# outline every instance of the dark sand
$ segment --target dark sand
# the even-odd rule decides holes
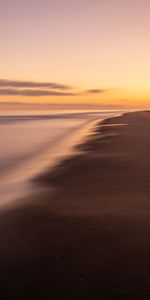
[[[103,121],[102,126],[98,126],[95,135],[91,137],[90,142],[82,146],[86,153],[74,158],[70,159],[62,164],[59,168],[52,173],[48,173],[38,178],[35,184],[41,185],[45,191],[38,196],[34,196],[28,203],[0,213],[0,299],[53,299],[103,299],[141,299],[150,299],[150,112],[137,112]],[[49,185],[54,187],[54,193],[48,190]]]

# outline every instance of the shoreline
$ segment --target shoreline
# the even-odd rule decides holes
[[[34,192],[33,190],[34,188],[33,183],[35,178],[40,174],[44,174],[48,168],[51,172],[62,163],[61,162],[67,158],[78,154],[76,145],[80,144],[86,139],[89,134],[92,134],[92,130],[95,125],[97,121],[97,118],[88,120],[72,129],[68,132],[62,133],[60,140],[52,142],[52,147],[48,141],[49,145],[40,156],[37,151],[37,155],[33,156],[33,153],[31,153],[31,157],[25,162],[18,164],[17,169],[10,169],[8,174],[4,174],[1,178],[1,182],[0,191],[3,196],[3,200],[0,204],[0,209],[4,209],[5,206],[7,210],[11,206],[16,205],[18,200],[23,196],[23,198],[28,197],[29,199]],[[25,193],[27,189],[29,193]],[[57,153],[59,148],[59,154]]]
[[[69,132],[62,135],[61,140],[56,142],[56,145],[52,145],[52,149],[46,149],[40,156],[34,157],[28,160],[25,164],[18,165],[16,170],[12,169],[10,173],[5,175],[1,179],[1,184],[4,184],[0,187],[0,191],[3,196],[3,200],[0,204],[0,210],[9,209],[9,208],[23,203],[19,203],[20,199],[29,198],[29,199],[37,193],[37,186],[34,185],[38,178],[40,178],[44,174],[48,172],[54,173],[56,168],[57,170],[67,159],[75,157],[81,154],[81,145],[86,144],[87,140],[92,136],[94,129],[98,123],[101,122],[109,117],[105,117],[103,118],[100,116],[101,121],[96,117],[92,119],[87,120],[82,124],[74,128]],[[55,154],[55,149],[58,153],[58,146],[60,154]],[[42,189],[42,187],[39,187],[39,193]],[[9,186],[7,180],[7,176],[9,181]],[[5,185],[7,188],[6,190]]]
[[[102,122],[106,120],[111,118],[115,118],[124,114],[125,113],[114,114],[114,116],[110,116],[104,117],[105,118],[100,117],[100,121],[98,117],[94,119],[89,120],[83,124],[79,128],[75,128],[73,131],[73,136],[71,135],[68,139],[68,135],[65,144],[67,144],[68,145],[64,148],[68,150],[62,151],[65,153],[60,154],[60,156],[53,160],[55,161],[50,164],[48,163],[46,167],[31,178],[31,181],[36,181],[36,178],[40,177],[46,173],[49,172],[53,173],[58,168],[70,159],[72,159],[76,158],[76,156],[84,155],[84,151],[82,154],[82,147],[84,147],[92,137],[95,133],[96,128],[100,126]]]
[[[93,142],[93,140],[98,132],[101,131],[102,127],[108,125],[104,123],[106,123],[112,120],[118,119],[116,118],[122,117],[126,114],[135,113],[133,112],[123,112],[112,116],[106,117],[101,119],[101,120],[97,119],[92,121],[88,121],[86,125],[83,125],[82,129],[78,130],[81,131],[85,131],[86,127],[88,127],[86,134],[82,135],[82,136],[72,147],[70,153],[66,154],[63,158],[62,156],[59,161],[51,167],[48,164],[47,169],[39,173],[32,178],[32,181],[35,186],[39,184],[42,186],[49,186],[49,181],[47,185],[47,179],[48,177],[52,179],[58,176],[63,176],[63,172],[67,171],[67,169],[71,167],[87,155],[90,150],[90,146]],[[98,138],[103,140],[104,139],[108,137],[109,139],[109,135],[106,136],[102,131],[100,135]]]
[[[115,299],[144,300],[150,298],[150,263],[149,259],[150,245],[149,239],[150,233],[150,185],[149,181],[150,159],[149,155],[150,149],[150,139],[149,135],[150,125],[150,112],[142,111],[138,112],[124,113],[122,116],[107,118],[96,129],[95,133],[88,142],[81,146],[85,152],[81,155],[64,161],[55,172],[46,172],[35,183],[43,185],[43,191],[22,205],[1,213],[0,224],[0,267],[1,296],[4,300],[13,297],[17,299],[50,299],[85,300],[101,299],[106,300]],[[54,187],[54,193],[49,192],[49,186]]]
[[[70,151],[65,155],[60,155],[60,159],[52,166],[48,164],[46,169],[40,172],[32,178],[32,182],[34,183],[39,182],[40,184],[40,180],[49,174],[55,174],[59,168],[66,165],[70,161],[75,160],[79,157],[85,155],[87,150],[88,145],[92,142],[92,139],[96,132],[99,127],[103,126],[103,122],[104,122],[110,119],[119,117],[124,115],[127,112],[123,112],[118,114],[114,114],[114,116],[110,116],[102,118],[100,120],[97,118],[93,120],[87,121],[87,123],[83,125],[80,129],[75,132],[75,136],[78,136],[76,142],[72,143],[70,147]],[[103,139],[103,136],[99,137]],[[74,136],[73,139],[74,141]]]

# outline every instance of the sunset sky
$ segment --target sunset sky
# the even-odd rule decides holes
[[[0,0],[0,54],[1,58],[0,69],[0,101],[3,102],[60,103],[88,103],[130,105],[150,105],[150,0],[25,0]]]

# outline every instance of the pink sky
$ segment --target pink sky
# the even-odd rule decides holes
[[[137,103],[141,102],[145,103],[150,100],[150,87],[149,82],[150,74],[150,36],[149,34],[150,22],[149,14],[150,10],[150,0],[102,0],[52,0],[28,0],[24,1],[20,0],[0,0],[0,44],[1,66],[0,79],[4,79],[24,81],[49,82],[55,82],[60,84],[71,85],[79,90],[96,89],[106,89],[110,92],[93,95],[80,95],[75,98],[69,95],[65,99],[66,102],[88,102],[93,101],[101,103],[107,102],[112,104],[118,102]],[[34,101],[57,102],[64,101],[64,97],[50,96],[42,96]],[[20,100],[19,96],[1,95],[0,100],[3,101]],[[28,102],[33,101],[29,96],[20,98]]]

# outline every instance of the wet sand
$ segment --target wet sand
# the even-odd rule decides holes
[[[0,299],[91,299],[150,299],[150,169],[150,112],[144,111],[125,114],[118,117],[107,119],[97,126],[95,132],[86,144],[81,145],[82,154],[64,161],[55,171],[44,174],[35,180],[35,189],[41,187],[41,193],[36,194],[30,199],[25,199],[20,206],[8,209],[0,212]]]

